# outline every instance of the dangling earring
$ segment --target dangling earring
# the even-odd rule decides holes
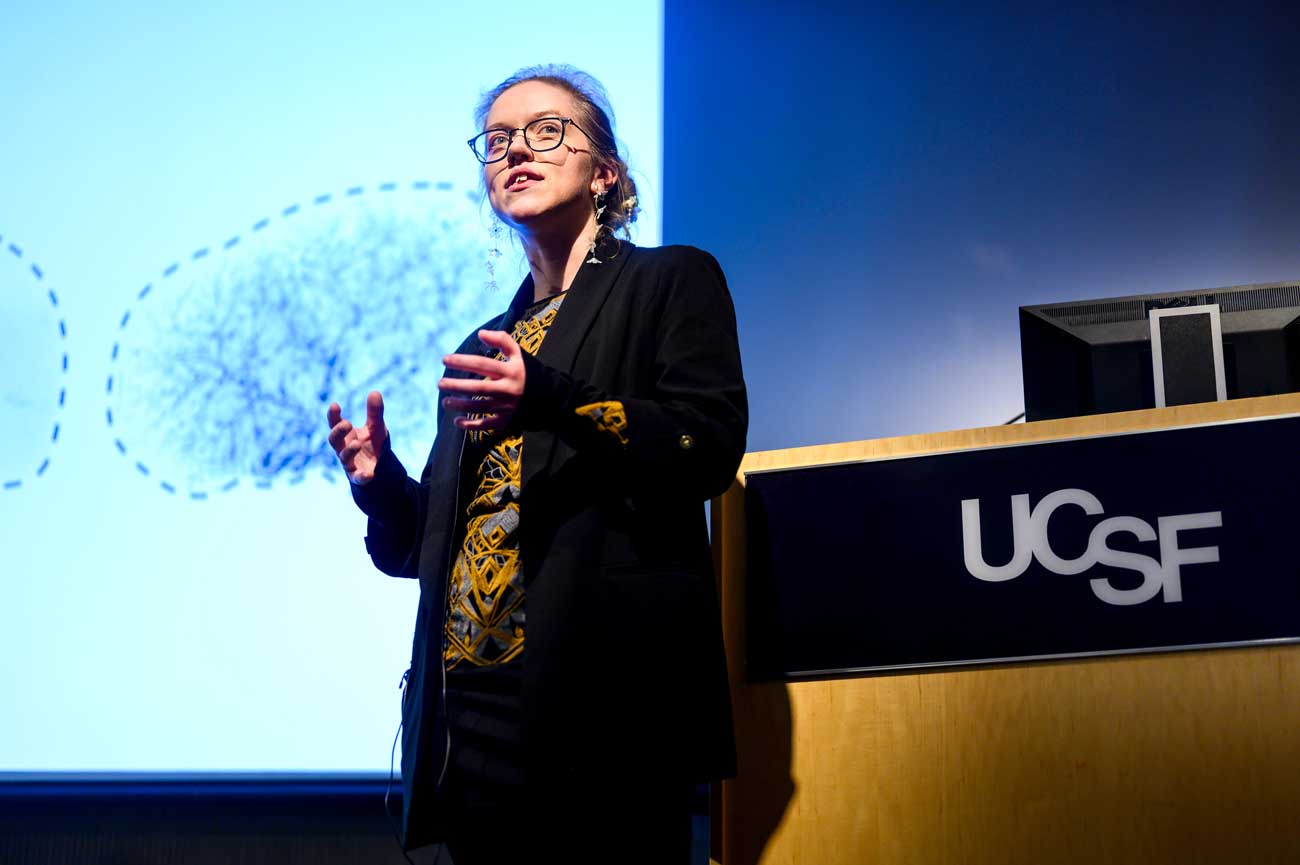
[[[604,228],[600,221],[605,209],[604,200],[606,193],[603,188],[595,192],[593,196],[597,226],[596,231],[592,238],[589,248],[589,257],[585,263],[600,264],[601,262],[596,255],[596,247],[600,238],[601,232]]]
[[[486,290],[494,292],[498,290],[495,274],[496,264],[502,253],[499,247],[502,225],[499,219],[494,216],[489,230],[492,240],[492,244],[486,255],[486,263],[487,279],[485,284]]]

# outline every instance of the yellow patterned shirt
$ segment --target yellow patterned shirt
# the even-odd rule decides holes
[[[507,663],[523,653],[525,626],[523,574],[519,556],[518,538],[522,435],[470,431],[470,444],[489,447],[478,468],[479,483],[466,511],[467,520],[464,540],[454,563],[449,583],[444,662],[448,671],[462,664],[484,666]],[[527,309],[512,329],[512,336],[527,353],[536,354],[566,295],[560,294],[537,303]]]

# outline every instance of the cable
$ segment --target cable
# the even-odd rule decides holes
[[[399,826],[394,819],[389,803],[395,772],[395,753],[404,722],[399,722],[390,751],[390,773],[383,800],[384,811],[402,855],[410,865],[415,865],[414,861],[410,858],[403,846]],[[405,683],[405,676],[403,676],[403,686]]]

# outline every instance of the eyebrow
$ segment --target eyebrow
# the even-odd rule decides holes
[[[557,109],[544,109],[527,116],[525,121],[529,121],[543,117],[561,117],[565,116]],[[503,122],[495,125],[490,124],[486,125],[483,131],[487,131],[491,129],[503,129],[507,128]]]

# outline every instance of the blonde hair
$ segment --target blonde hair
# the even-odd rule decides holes
[[[593,161],[597,166],[610,169],[615,175],[614,183],[606,190],[603,211],[598,212],[598,244],[602,234],[614,235],[619,232],[630,239],[629,226],[635,221],[640,209],[637,200],[635,183],[630,176],[627,162],[621,154],[614,132],[613,115],[605,89],[596,78],[567,64],[547,64],[522,68],[483,95],[475,111],[475,123],[482,130],[492,105],[501,94],[512,87],[528,81],[538,81],[555,86],[569,93],[574,99],[574,119],[591,143]]]

